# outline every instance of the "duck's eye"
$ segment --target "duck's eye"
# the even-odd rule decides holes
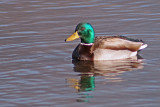
[[[84,26],[83,28],[82,26],[81,31],[85,30]]]

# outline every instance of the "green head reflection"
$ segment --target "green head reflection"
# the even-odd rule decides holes
[[[82,75],[80,80],[79,83],[79,88],[80,86],[79,91],[93,91],[95,87],[95,77],[94,76]]]

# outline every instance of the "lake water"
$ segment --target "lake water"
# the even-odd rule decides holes
[[[160,107],[160,54],[160,0],[90,0],[86,1],[82,0],[67,0],[69,1],[61,0],[1,0],[0,3],[0,101],[1,107],[9,107],[14,106],[19,107],[30,106],[74,107],[118,107]],[[135,38],[143,39],[148,44],[147,48],[140,52],[141,58],[137,60],[106,61],[92,62],[73,62],[71,56],[73,50],[80,41],[78,40],[66,43],[63,41],[74,32],[76,25],[80,22],[87,22],[91,23],[95,30],[96,36],[119,35]]]

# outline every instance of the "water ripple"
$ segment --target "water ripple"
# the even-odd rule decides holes
[[[0,39],[0,97],[1,95],[0,102],[1,106],[63,106],[67,107],[76,106],[85,106],[89,107],[94,106],[134,106],[159,106],[159,90],[160,86],[159,71],[160,70],[159,65],[160,61],[159,54],[159,43],[160,37],[159,22],[160,18],[159,5],[160,4],[159,0],[148,0],[142,1],[136,0],[132,1],[122,0],[107,1],[103,0],[99,1],[98,0],[80,1],[70,1],[28,0],[1,0],[0,3],[1,10],[0,11],[1,22],[0,27],[1,34]],[[149,45],[146,49],[140,53],[144,59],[139,62],[137,61],[111,62],[107,61],[102,63],[98,62],[76,62],[72,61],[72,51],[80,41],[65,43],[64,41],[69,35],[73,33],[76,26],[79,22],[87,22],[92,23],[97,36],[121,35],[129,37],[142,39]]]

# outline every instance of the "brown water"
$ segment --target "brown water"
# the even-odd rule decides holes
[[[30,106],[74,107],[80,107],[84,106],[91,107],[159,107],[160,103],[160,54],[160,1],[158,0],[90,0],[86,1],[80,0],[70,0],[66,1],[58,0],[1,0],[0,3],[0,103],[2,107],[9,106]],[[137,60],[109,61],[97,62],[93,63],[89,62],[72,62],[71,54],[76,45],[78,44],[79,40],[73,42],[65,43],[64,39],[74,32],[74,30],[77,24],[82,21],[91,23],[95,30],[97,36],[112,35],[118,34],[134,38],[144,39],[149,46],[139,54],[144,58]]]

